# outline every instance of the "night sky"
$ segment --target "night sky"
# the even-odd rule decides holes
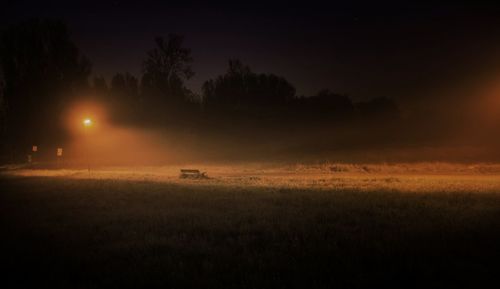
[[[59,3],[55,1],[7,1],[3,10],[2,25],[18,22],[33,17],[64,18],[70,29],[74,40],[83,52],[93,62],[93,74],[110,78],[114,73],[128,71],[135,75],[141,74],[141,65],[147,51],[154,46],[153,38],[173,32],[185,35],[185,45],[193,50],[195,76],[187,85],[194,91],[199,92],[203,81],[225,72],[228,58],[239,58],[257,72],[273,73],[283,76],[296,86],[298,95],[310,95],[323,88],[350,95],[355,99],[380,96],[387,96],[401,99],[422,98],[439,89],[495,70],[500,49],[500,19],[497,8],[491,5],[382,3],[366,4],[359,1],[349,4],[340,1],[326,6],[308,2],[300,6],[287,3],[247,2],[245,6],[219,4],[212,5],[182,2],[175,4],[165,1],[66,1]]]

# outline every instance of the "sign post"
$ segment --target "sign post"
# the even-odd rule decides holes
[[[57,148],[57,164],[59,168],[60,166],[60,159],[62,158],[63,154],[63,148]]]
[[[83,120],[84,129],[85,131],[86,146],[86,150],[85,154],[86,156],[87,166],[89,175],[90,177],[90,170],[89,151],[89,140],[88,131],[92,125],[93,123],[91,119],[89,118],[87,118]]]
[[[37,145],[33,145],[32,148],[32,153],[29,161],[30,163],[30,164],[34,162],[35,162],[36,158],[35,156],[37,155],[38,147]]]

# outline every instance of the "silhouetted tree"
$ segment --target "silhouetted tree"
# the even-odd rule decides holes
[[[121,95],[128,97],[137,97],[139,93],[139,86],[138,79],[129,73],[128,72],[124,74],[119,73],[114,76],[111,81],[111,90],[114,94]]]
[[[3,72],[2,74],[0,70],[0,146],[3,150],[5,143],[6,139],[5,135],[6,129],[6,111],[7,109],[3,91],[4,89]],[[1,153],[1,148],[0,151]]]
[[[209,80],[204,83],[202,88],[204,106],[209,110],[221,110],[237,112],[246,112],[251,114],[260,113],[264,111],[276,110],[277,107],[283,107],[295,97],[295,88],[285,79],[272,74],[259,74],[252,72],[248,66],[244,65],[238,60],[230,60],[226,74],[219,76],[214,80]]]
[[[160,37],[155,39],[156,47],[148,52],[147,57],[143,64],[144,73],[141,81],[142,91],[148,110],[159,112],[163,116],[167,110],[171,114],[182,110],[187,98],[191,93],[185,86],[184,82],[190,79],[194,74],[191,65],[193,60],[191,56],[191,50],[187,48],[183,47],[183,37],[175,34],[169,34],[166,40]]]
[[[324,122],[328,122],[341,120],[345,120],[354,115],[354,106],[352,100],[346,95],[338,94],[334,93],[327,89],[325,89],[320,91],[315,95],[308,97],[303,97],[299,98],[294,101],[293,109],[295,113],[302,121],[306,122],[309,120],[314,120]]]
[[[47,20],[32,20],[8,28],[1,34],[0,49],[0,65],[4,75],[5,86],[3,90],[8,109],[7,114],[7,128],[9,140],[21,147],[26,146],[39,142],[43,139],[61,139],[62,135],[61,126],[61,115],[67,101],[77,90],[88,86],[87,81],[90,71],[90,63],[80,52],[76,46],[71,40],[65,24],[59,21]]]
[[[92,86],[96,94],[102,94],[106,95],[109,91],[109,89],[106,81],[104,77],[100,76],[96,77],[94,77]]]
[[[139,83],[137,78],[127,72],[126,74],[118,73],[112,77],[110,93],[112,97],[112,103],[111,107],[114,109],[116,120],[123,122],[129,123],[133,121],[137,121],[140,112],[141,106],[139,91]]]
[[[400,111],[398,105],[394,99],[386,97],[377,97],[366,101],[360,102],[355,105],[357,109],[361,115],[362,118],[372,120],[388,120],[398,118],[400,115]]]

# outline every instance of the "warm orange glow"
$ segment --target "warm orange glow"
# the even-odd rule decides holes
[[[76,101],[72,103],[68,103],[63,122],[67,131],[75,140],[80,137],[84,137],[84,135],[90,133],[92,130],[92,134],[96,133],[109,123],[107,119],[106,107],[102,104],[96,101],[92,101]]]
[[[85,120],[84,118],[83,123],[85,127],[90,127],[92,124],[92,120],[88,118],[86,119]]]

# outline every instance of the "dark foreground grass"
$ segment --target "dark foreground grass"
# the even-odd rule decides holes
[[[500,260],[500,194],[439,192],[426,193],[295,190],[275,188],[243,188],[224,186],[200,186],[128,181],[0,177],[1,262],[2,288],[189,288],[348,288],[389,286],[439,288],[459,287],[484,288],[499,284]]]

